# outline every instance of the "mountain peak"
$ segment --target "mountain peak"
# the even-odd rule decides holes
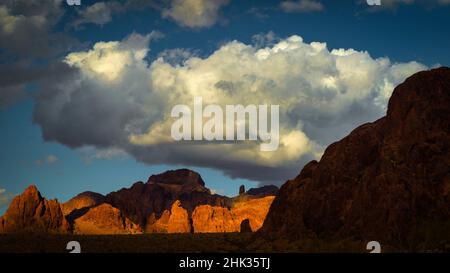
[[[156,183],[163,184],[183,185],[188,184],[196,184],[201,186],[205,186],[205,183],[200,175],[196,172],[189,169],[179,169],[175,170],[171,170],[164,172],[160,174],[150,176],[147,183],[152,184]]]
[[[62,212],[61,207],[57,200],[48,200],[43,198],[35,185],[31,185],[21,194],[15,197],[4,215],[0,219],[0,233],[27,232],[51,232],[64,233],[68,232],[69,226]]]
[[[33,184],[29,186],[24,190],[25,191],[21,194],[24,195],[36,195],[40,196],[40,192],[38,190],[36,185]]]

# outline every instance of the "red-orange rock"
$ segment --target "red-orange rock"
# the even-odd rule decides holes
[[[254,232],[260,229],[263,224],[270,207],[275,197],[276,196],[267,196],[262,198],[252,199],[245,202],[238,202],[232,207],[231,212],[235,221],[236,225],[237,231],[240,231],[241,222],[247,219],[249,220],[251,229]]]
[[[156,219],[155,213],[153,213],[147,218],[147,222],[145,230],[145,233],[167,233],[169,220],[170,216],[170,212],[169,210],[165,210],[159,219]]]
[[[274,201],[261,231],[261,236],[294,240],[309,236],[321,236],[325,238],[346,238],[351,237],[366,240],[377,240],[385,244],[408,245],[421,240],[416,235],[423,231],[429,231],[434,226],[448,222],[450,218],[450,107],[450,68],[441,68],[415,74],[395,89],[389,102],[387,116],[372,123],[365,124],[357,128],[346,137],[328,147],[320,161],[307,164],[296,178],[285,183]]]
[[[181,202],[177,199],[172,206],[171,211],[170,217],[168,223],[167,232],[170,233],[190,233],[191,229],[189,217],[187,210],[181,207]]]
[[[241,228],[241,223],[245,220],[249,221],[249,225],[252,231],[256,231],[261,227],[268,212],[270,206],[275,196],[268,196],[263,198],[252,199],[235,203],[231,209],[224,207],[205,205],[198,206],[194,211],[192,215],[193,228],[195,233],[227,232],[240,232]]]
[[[74,224],[73,231],[76,234],[134,234],[142,232],[140,227],[131,221],[127,218],[117,209],[108,204],[101,204],[101,205],[91,208],[82,216],[74,220]]]
[[[0,218],[0,233],[33,232],[39,233],[43,232],[48,233],[67,233],[69,230],[69,225],[64,216],[60,205],[57,200],[47,200],[43,198],[35,186],[33,185],[27,188],[22,194],[17,196],[14,198],[5,214]]]
[[[187,210],[183,208],[180,201],[176,200],[172,205],[170,210],[165,210],[162,214],[160,218],[156,219],[154,212],[149,216],[147,220],[147,224],[145,229],[146,233],[190,233],[191,229],[190,218]]]
[[[193,229],[194,233],[202,233],[225,232],[237,232],[235,221],[229,209],[225,207],[212,206],[208,205],[199,205],[194,211],[192,215]]]

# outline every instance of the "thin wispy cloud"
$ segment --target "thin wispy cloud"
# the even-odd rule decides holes
[[[39,159],[38,158],[35,162],[36,164],[41,166],[42,165],[50,165],[54,164],[59,161],[59,158],[57,156],[50,154],[43,158]]]
[[[230,0],[172,0],[170,6],[162,11],[162,16],[165,18],[169,18],[173,20],[180,25],[185,27],[192,28],[200,28],[209,27],[213,25],[218,22],[221,17],[220,13],[220,9],[225,5],[229,4]]]
[[[320,1],[316,0],[299,0],[297,1],[283,1],[280,3],[280,7],[284,12],[293,13],[301,13],[312,12],[316,12],[324,10],[324,6]]]
[[[13,198],[13,194],[9,192],[5,191],[7,190],[3,188],[0,188],[0,209],[6,206],[10,203]]]

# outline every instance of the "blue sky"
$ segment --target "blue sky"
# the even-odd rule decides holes
[[[374,11],[360,1],[320,1],[321,7],[316,10],[294,11],[288,12],[280,8],[279,1],[231,1],[220,6],[215,21],[208,26],[194,27],[184,26],[175,20],[163,17],[160,9],[150,8],[132,9],[112,14],[111,20],[101,25],[90,23],[83,24],[76,28],[68,26],[81,15],[75,9],[81,10],[100,1],[83,1],[81,7],[71,7],[63,5],[64,15],[49,31],[62,33],[77,40],[76,51],[86,51],[99,41],[120,41],[132,33],[146,34],[157,30],[163,36],[150,42],[150,51],[145,59],[150,63],[165,50],[179,48],[186,49],[204,59],[223,45],[234,40],[247,44],[254,43],[254,35],[272,32],[281,40],[293,35],[299,35],[308,43],[315,41],[326,42],[329,49],[338,48],[350,48],[360,51],[368,51],[372,58],[388,57],[393,63],[415,61],[430,67],[437,65],[450,65],[450,35],[448,27],[450,23],[450,5],[436,4],[430,6],[417,3],[407,5],[400,3]],[[96,158],[88,148],[75,149],[56,141],[44,141],[41,126],[33,122],[34,100],[32,95],[3,106],[0,111],[0,188],[17,195],[29,184],[36,184],[44,196],[64,201],[83,191],[90,190],[105,194],[123,187],[128,187],[134,182],[147,179],[149,175],[180,167],[188,167],[200,172],[209,187],[222,194],[237,195],[239,185],[244,183],[248,188],[257,186],[259,181],[245,177],[232,178],[217,167],[208,168],[205,164],[148,164],[131,155],[123,155],[111,158]],[[17,57],[5,45],[0,51],[0,61],[6,64]],[[57,60],[72,50],[65,50],[56,56],[32,59],[32,63],[44,63]],[[26,87],[28,94],[39,93],[39,88],[30,81]],[[345,132],[329,136],[336,141]],[[0,210],[0,215],[5,210],[4,205]],[[28,46],[33,47],[33,39]],[[301,165],[294,172],[300,171]]]

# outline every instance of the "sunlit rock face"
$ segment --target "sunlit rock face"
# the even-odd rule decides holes
[[[78,218],[74,220],[73,229],[73,233],[78,234],[131,234],[142,233],[141,228],[137,225],[124,216],[122,212],[119,209],[115,208],[108,204],[102,204],[100,205],[89,209],[85,214]]]
[[[57,200],[47,200],[42,197],[35,186],[31,186],[13,200],[6,214],[0,218],[0,233],[23,232],[68,233],[88,235],[97,234],[128,234],[151,233],[183,233],[240,232],[243,226],[246,232],[259,230],[275,196],[265,196],[274,191],[273,187],[257,189],[252,189],[252,195],[242,189],[238,196],[231,198],[211,193],[198,173],[187,169],[181,169],[151,176],[147,183],[140,182],[136,183],[130,188],[111,193],[106,196],[92,192],[84,192],[60,205]]]
[[[42,197],[36,186],[32,185],[27,188],[23,193],[14,198],[5,214],[0,219],[0,233],[18,233],[22,232],[39,233],[65,233],[69,232],[69,224],[64,217],[61,206],[57,200],[48,200]]]
[[[263,198],[251,199],[247,201],[236,202],[231,209],[221,207],[206,205],[198,206],[194,211],[192,215],[193,231],[196,233],[227,232],[241,232],[241,223],[244,221],[248,221],[252,232],[256,231],[261,227],[268,212],[270,206],[275,196],[268,196]]]
[[[100,194],[93,192],[88,191],[81,193],[76,196],[68,201],[62,204],[62,208],[64,215],[68,215],[72,213],[77,210],[81,210],[85,208],[88,208],[96,206],[104,202],[104,196]]]
[[[181,207],[181,202],[178,200],[173,203],[171,210],[171,213],[168,221],[168,225],[167,232],[170,233],[189,233],[191,232],[191,228],[189,216],[187,210]]]
[[[235,223],[232,214],[228,208],[206,205],[202,205],[197,207],[194,211],[192,216],[194,233],[222,232],[233,232],[237,231]]]

